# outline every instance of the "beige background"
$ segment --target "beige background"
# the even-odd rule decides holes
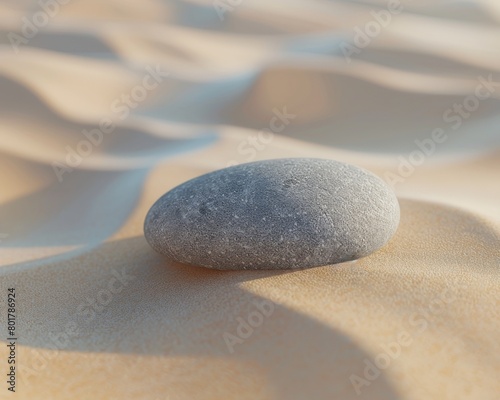
[[[0,398],[43,399],[498,399],[500,392],[500,242],[499,177],[500,9],[497,1],[449,2],[402,2],[403,12],[392,15],[390,23],[348,62],[340,48],[375,19],[370,12],[386,10],[387,2],[313,1],[243,1],[219,17],[211,1],[73,1],[62,4],[32,38],[23,37],[23,20],[36,21],[42,8],[36,1],[0,2],[0,288],[1,326],[5,326],[7,287],[17,288],[18,370],[17,394],[8,393],[6,383],[0,384]],[[161,194],[190,178],[235,163],[281,157],[320,157],[355,163],[387,179],[388,173],[401,174],[401,162],[419,149],[414,141],[430,138],[434,129],[443,129],[448,138],[394,187],[401,204],[401,224],[394,238],[380,251],[356,262],[288,272],[221,272],[170,263],[152,251],[143,238],[142,225],[148,209]],[[52,163],[66,163],[67,146],[75,150],[85,138],[81,130],[93,130],[108,118],[114,122],[114,129],[59,181]],[[462,104],[490,74],[494,84],[491,94],[456,127],[442,115],[455,104]],[[238,325],[256,313],[256,304],[271,304],[272,313],[261,318],[248,337],[228,348],[224,338],[238,333]],[[283,130],[264,138],[259,133],[283,107],[295,116]],[[161,70],[157,85],[127,109],[124,96],[141,93],[150,70]],[[381,361],[391,349],[396,353],[375,377],[365,377],[365,365]],[[7,349],[0,347],[0,372],[7,372]],[[354,375],[366,380],[358,396],[351,381]],[[12,32],[26,39],[16,50],[11,44]]]

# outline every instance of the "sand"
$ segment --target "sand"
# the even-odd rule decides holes
[[[343,55],[342,45],[354,43],[356,27],[363,30],[376,19],[370,11],[386,10],[387,2],[265,1],[245,0],[219,17],[211,1],[90,1],[64,3],[31,38],[23,37],[23,20],[44,22],[37,1],[0,4],[0,325],[7,327],[7,288],[16,288],[17,375],[16,396],[7,391],[7,382],[0,384],[0,398],[57,399],[498,399],[500,371],[500,185],[497,177],[500,166],[500,9],[497,1],[403,3],[402,11],[349,60]],[[147,210],[165,192],[188,179],[231,164],[281,157],[322,157],[360,165],[393,184],[401,206],[401,226],[386,248],[356,262],[289,272],[256,271],[226,272],[169,263],[148,246],[141,231]],[[6,376],[8,347],[1,345],[0,372]],[[14,51],[11,32],[25,38]],[[5,328],[0,340],[8,342]]]

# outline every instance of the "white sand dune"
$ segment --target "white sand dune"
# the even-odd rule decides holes
[[[500,302],[500,3],[496,0],[402,2],[402,10],[366,45],[346,59],[342,46],[354,43],[356,31],[375,21],[373,12],[386,12],[388,1],[270,1],[214,2],[210,0],[92,0],[62,4],[30,38],[25,35],[25,21],[37,21],[43,10],[37,1],[0,2],[0,321],[6,327],[7,288],[17,288],[17,394],[8,393],[6,381],[0,389],[0,398],[37,399],[455,399],[497,400],[500,392]],[[401,203],[401,225],[393,239],[380,251],[356,262],[289,272],[223,272],[170,263],[154,252],[143,238],[142,224],[149,208],[160,195],[188,179],[231,164],[280,157],[322,157],[353,163],[372,171],[393,185]],[[224,338],[263,303],[272,304],[272,311],[250,334],[231,348]],[[0,373],[7,372],[7,347],[1,345]],[[388,365],[366,372],[365,367],[386,357]],[[291,114],[283,125],[272,125],[274,116]],[[221,18],[213,4],[229,4]],[[358,395],[352,376],[364,380]],[[12,47],[13,33],[25,39]],[[441,141],[432,139],[435,130],[442,131]],[[262,129],[274,129],[273,135],[261,136]],[[430,151],[425,156],[419,142]]]

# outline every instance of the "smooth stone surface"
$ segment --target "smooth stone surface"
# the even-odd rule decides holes
[[[155,250],[178,262],[226,270],[257,269],[288,269],[327,265],[355,259],[368,255],[383,246],[396,231],[399,221],[399,204],[392,190],[380,178],[358,167],[326,159],[290,158],[247,163],[209,173],[185,182],[166,193],[152,206],[146,218],[144,229],[146,239]]]

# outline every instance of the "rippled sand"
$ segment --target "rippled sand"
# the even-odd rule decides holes
[[[56,399],[497,399],[500,392],[500,207],[500,4],[497,0],[402,2],[401,8],[369,43],[345,57],[346,45],[355,45],[356,30],[374,26],[374,13],[388,12],[386,1],[280,1],[244,0],[240,3],[203,1],[118,0],[59,3],[45,23],[37,1],[0,2],[0,301],[2,326],[6,326],[7,288],[17,289],[17,394],[7,393],[7,382],[0,385],[0,398]],[[160,195],[185,180],[227,165],[261,159],[299,156],[330,158],[364,166],[393,184],[401,205],[401,226],[387,247],[357,262],[284,273],[262,271],[222,272],[169,263],[152,251],[143,237],[142,225],[148,209]],[[8,371],[6,346],[1,346],[0,363],[1,376]],[[26,35],[26,20],[35,26],[36,33]],[[256,325],[243,331],[241,321]]]

